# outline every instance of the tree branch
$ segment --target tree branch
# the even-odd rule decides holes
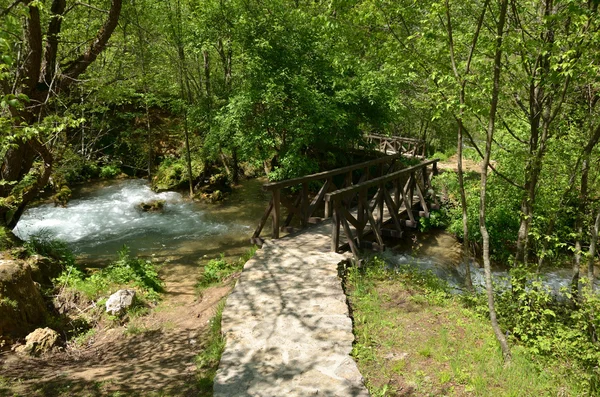
[[[47,35],[47,40],[45,52],[45,57],[42,66],[42,73],[44,81],[47,84],[54,79],[56,68],[56,60],[58,48],[58,37],[61,29],[62,19],[66,5],[66,0],[54,0],[51,7],[52,16],[49,23]]]
[[[23,2],[23,0],[16,0],[8,7],[0,12],[0,17],[3,17],[7,15],[14,7]]]
[[[122,0],[112,0],[111,6],[108,17],[103,25],[99,30],[94,40],[86,52],[81,55],[67,66],[63,74],[60,85],[61,89],[67,88],[78,76],[84,72],[92,62],[94,62],[97,57],[104,48],[117,25],[122,5]]]

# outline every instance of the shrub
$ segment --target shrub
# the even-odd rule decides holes
[[[228,262],[224,259],[224,254],[221,254],[220,258],[216,259],[212,259],[205,265],[204,272],[202,278],[201,285],[206,286],[214,284],[222,281],[236,270],[236,265]]]
[[[57,279],[58,284],[66,285],[82,293],[89,299],[96,299],[101,295],[121,286],[132,285],[139,288],[143,298],[147,298],[151,300],[158,300],[159,293],[163,291],[163,286],[155,266],[149,261],[139,258],[131,258],[128,247],[124,246],[118,253],[118,259],[107,267],[91,274],[88,274],[76,266],[69,266]]]
[[[117,165],[111,164],[103,166],[100,169],[100,177],[103,178],[107,179],[114,178],[120,174],[121,172],[120,168]]]
[[[435,152],[430,158],[434,159],[438,159],[441,161],[445,161],[450,157],[444,153],[439,152]]]
[[[42,230],[35,234],[31,235],[29,240],[24,245],[30,255],[38,254],[58,261],[65,266],[73,266],[75,263],[75,256],[72,251],[65,242],[53,238],[50,232],[46,230]]]
[[[245,263],[255,254],[257,247],[253,246],[236,261],[234,262],[229,262],[225,260],[223,252],[218,259],[212,259],[204,266],[204,271],[198,284],[198,288],[204,288],[222,282],[232,275],[233,273],[241,271]]]

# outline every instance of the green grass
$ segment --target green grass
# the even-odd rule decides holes
[[[56,284],[62,288],[68,287],[81,293],[90,300],[95,300],[102,296],[119,288],[125,286],[132,286],[136,287],[140,296],[135,297],[155,301],[159,299],[159,293],[163,292],[163,285],[158,275],[158,272],[154,264],[149,261],[135,257],[131,257],[128,247],[124,246],[118,253],[118,259],[105,268],[99,270],[90,274],[73,265],[67,267],[65,271],[56,279]]]
[[[525,347],[513,346],[513,361],[506,365],[487,319],[465,307],[460,299],[447,293],[445,285],[431,275],[405,269],[397,273],[386,270],[383,261],[375,260],[363,270],[350,269],[347,279],[347,288],[353,312],[356,341],[353,352],[372,396],[416,395],[421,396],[569,396],[587,395],[587,386],[571,380],[569,363],[534,356]]]
[[[201,352],[196,356],[198,397],[208,397],[212,396],[214,379],[223,350],[225,346],[225,340],[221,332],[222,313],[225,303],[223,299],[217,307],[215,316],[210,321],[210,325],[204,337],[204,341]]]
[[[258,247],[254,246],[233,262],[226,260],[224,255],[222,252],[219,258],[209,260],[204,266],[204,270],[198,282],[196,287],[199,292],[209,287],[221,284],[229,279],[233,275],[236,273],[241,272],[245,263],[254,255]]]

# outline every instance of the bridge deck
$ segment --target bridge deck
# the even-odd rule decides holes
[[[338,265],[349,256],[331,252],[331,222],[327,221],[282,239],[267,241],[251,260],[247,262],[240,278],[228,299],[223,313],[222,328],[227,342],[214,383],[214,397],[245,396],[368,396],[361,374],[350,355],[354,338],[346,300],[338,273]]]

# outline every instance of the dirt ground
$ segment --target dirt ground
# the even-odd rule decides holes
[[[455,172],[459,171],[458,170],[457,165],[457,155],[455,154],[446,160],[442,162],[438,162],[438,169],[443,170],[451,170]],[[464,172],[469,173],[469,172],[480,173],[481,171],[481,166],[480,162],[474,161],[470,159],[463,158],[463,168]]]
[[[161,268],[161,275],[165,282],[166,291],[160,304],[146,316],[137,318],[128,324],[116,328],[99,327],[82,346],[74,347],[70,344],[62,351],[38,358],[24,357],[10,352],[0,353],[0,396],[199,396],[195,357],[202,350],[204,334],[220,300],[230,292],[231,285],[209,288],[198,294],[195,289],[200,266],[170,264]]]

